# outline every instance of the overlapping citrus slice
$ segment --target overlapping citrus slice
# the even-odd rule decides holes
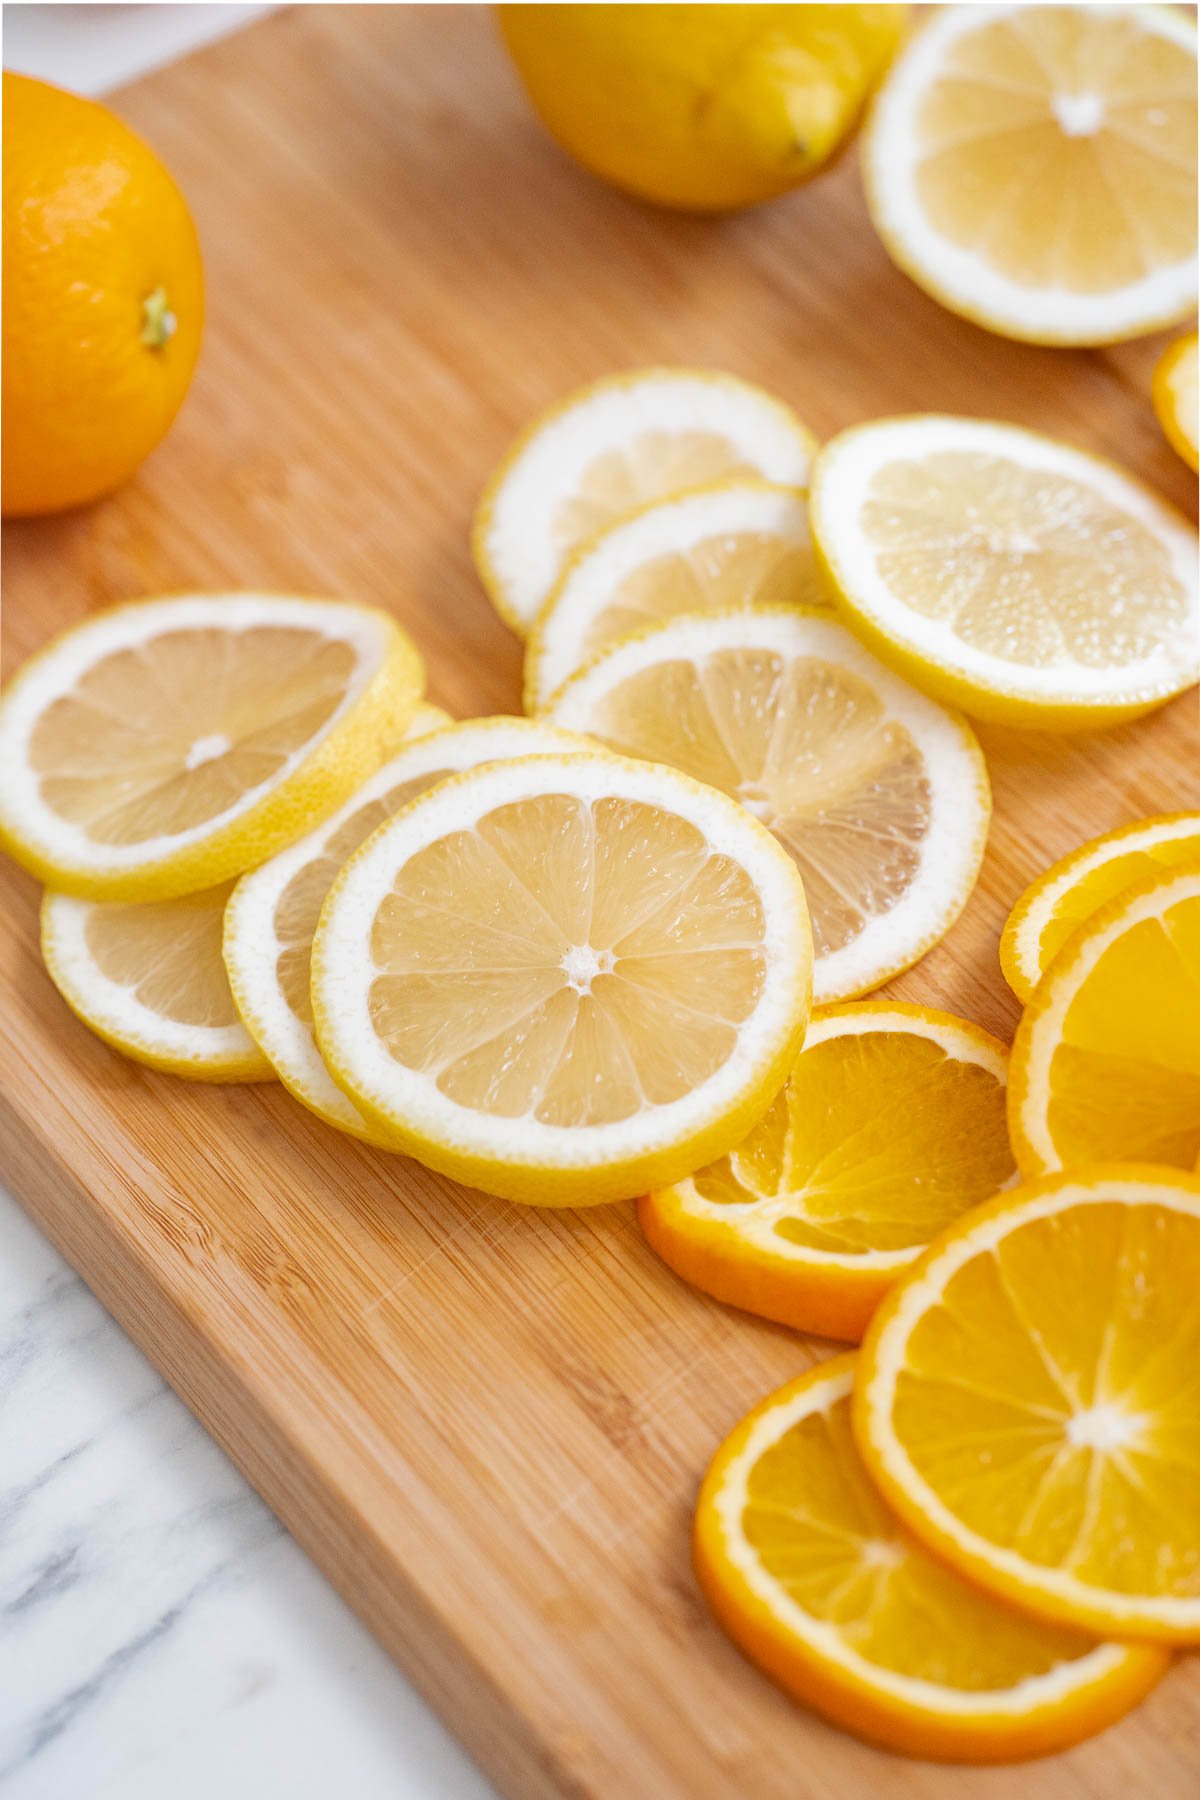
[[[1200,375],[1198,371],[1198,337],[1194,332],[1170,345],[1156,364],[1153,378],[1152,391],[1156,413],[1169,441],[1180,456],[1194,470],[1200,469]]]
[[[1000,940],[1000,961],[1007,982],[1022,1001],[1028,1001],[1046,969],[1076,929],[1108,901],[1126,889],[1179,862],[1200,858],[1200,811],[1167,814],[1140,820],[1087,842],[1043,873],[1023,894],[1007,920]]]
[[[997,1595],[1052,1619],[1117,1636],[1179,1642],[1200,1642],[1200,1437],[1196,1402],[1200,1347],[1200,1179],[1132,1164],[1102,1165],[1032,1183],[962,1217],[886,1297],[867,1332],[855,1384],[854,1431],[869,1472],[905,1523],[931,1549]]]
[[[649,502],[717,481],[754,476],[792,488],[805,488],[816,441],[785,404],[756,386],[720,372],[653,367],[609,377],[572,394],[534,422],[504,458],[485,489],[473,524],[472,547],[479,574],[496,607],[515,630],[526,634],[553,587],[568,554],[593,535]]]
[[[1149,332],[1186,315],[1196,305],[1196,38],[1194,22],[1181,7],[1130,5],[1006,5],[939,7],[911,39],[884,83],[865,135],[863,165],[871,216],[895,261],[940,302],[1001,334],[1042,343],[1101,343]]]
[[[824,1003],[866,992],[918,959],[945,933],[967,900],[982,856],[991,802],[983,760],[969,727],[883,668],[838,621],[819,613],[776,608],[682,616],[611,646],[561,688],[545,716],[632,756],[671,764],[733,796],[768,824],[802,872],[813,922],[816,998]]]
[[[1047,969],[1022,1017],[1013,1046],[1008,1107],[1010,1134],[1019,1168],[1030,1177],[1096,1160],[1137,1160],[1192,1169],[1200,1152],[1200,862],[1197,858],[1131,887],[1100,908],[1075,934]]]
[[[221,957],[222,920],[230,883],[187,896],[149,903],[98,902],[47,891],[41,909],[41,938],[44,963],[60,992],[85,1025],[123,1054],[154,1068],[190,1078],[218,1082],[271,1080],[275,1071],[240,1021]]]
[[[915,1757],[973,1762],[1012,1761],[1058,1750],[1103,1728],[1136,1704],[1164,1673],[1168,1658],[1159,1648],[1106,1642],[1023,1615],[969,1583],[924,1548],[887,1508],[865,1471],[850,1429],[851,1392],[858,1358],[851,1353],[820,1364],[761,1402],[720,1447],[704,1481],[696,1512],[694,1543],[697,1574],[718,1619],[744,1651],[791,1694],[857,1735]]]
[[[0,844],[52,887],[96,898],[150,900],[210,887],[264,859],[344,798],[400,739],[420,696],[424,670],[414,646],[385,613],[346,602],[241,593],[146,600],[91,615],[25,663],[0,702]]]
[[[982,718],[1046,729],[1078,729],[1144,714],[1196,680],[1200,667],[1196,534],[1182,516],[1116,466],[1022,428],[983,420],[924,415],[878,421],[848,430],[825,447],[814,470],[810,508],[814,535],[838,599],[872,648],[926,690]]]
[[[812,546],[805,501],[798,491],[745,480],[729,482],[650,506],[592,539],[568,563],[537,618],[528,641],[525,665],[525,710],[538,711],[572,673],[617,639],[681,613],[763,604],[824,605],[828,600]]]
[[[489,763],[440,783],[383,824],[342,871],[325,902],[312,953],[312,1000],[318,1043],[331,1073],[365,1115],[428,1165],[476,1187],[519,1201],[562,1206],[633,1197],[725,1152],[760,1118],[785,1078],[808,1021],[812,950],[802,885],[790,857],[745,809],[675,771],[596,752]]]
[[[720,1299],[799,1330],[857,1342],[883,1294],[937,1233],[970,1206],[991,1197],[1016,1174],[1005,1126],[1006,1047],[974,1025],[944,1013],[898,1003],[878,1002],[820,1009],[814,1015],[786,1085],[749,1136],[725,1157],[639,1202],[639,1221],[650,1244],[682,1278]]]
[[[449,775],[494,759],[587,747],[573,735],[536,721],[496,717],[455,725],[443,714],[448,729],[420,730],[425,718],[419,716],[411,739],[325,822],[238,882],[225,914],[224,957],[237,1007],[247,1027],[293,1095],[331,1125],[387,1147],[394,1141],[357,1108],[330,1076],[315,1042],[310,991],[311,946],[323,903],[337,874],[368,837],[403,805]]]

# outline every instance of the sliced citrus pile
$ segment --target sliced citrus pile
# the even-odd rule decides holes
[[[857,1341],[882,1296],[933,1237],[971,1205],[992,1197],[1016,1173],[1005,1127],[1006,1048],[967,1021],[921,1007],[880,1002],[825,1009],[815,1013],[787,1083],[757,1127],[728,1155],[639,1203],[639,1221],[649,1242],[679,1275],[718,1298],[802,1331]]]
[[[943,7],[914,35],[884,84],[864,139],[864,174],[873,221],[896,262],[940,302],[1003,335],[1045,343],[1100,343],[1145,333],[1186,315],[1196,305],[1196,33],[1182,8],[1126,4],[1048,6],[1000,5]]]
[[[227,910],[224,939],[225,963],[241,1017],[291,1093],[328,1122],[369,1141],[392,1144],[393,1140],[354,1105],[330,1077],[315,1041],[310,994],[311,946],[323,903],[338,872],[372,832],[410,800],[450,774],[490,760],[584,747],[570,734],[533,721],[496,717],[418,733],[318,828],[239,881]]]
[[[1051,963],[1026,1008],[1013,1044],[1008,1123],[1018,1166],[1029,1177],[1096,1160],[1138,1160],[1192,1169],[1200,1152],[1200,860],[1194,860],[1127,889],[1098,910]]]
[[[1005,924],[1000,943],[1000,960],[1007,982],[1020,999],[1028,1002],[1045,971],[1073,933],[1106,902],[1133,885],[1177,863],[1200,858],[1200,812],[1181,812],[1140,820],[1085,843],[1034,881],[1017,903]]]
[[[1156,1647],[1108,1643],[1023,1615],[982,1592],[934,1557],[895,1518],[872,1486],[850,1433],[851,1392],[858,1358],[852,1354],[826,1361],[761,1402],[721,1446],[706,1476],[697,1505],[694,1542],[698,1576],[720,1622],[747,1654],[792,1694],[855,1734],[906,1754],[943,1760],[1012,1761],[1058,1750],[1105,1727],[1139,1701],[1165,1672],[1168,1656]]]
[[[813,923],[816,998],[827,1002],[866,992],[918,959],[945,933],[967,900],[982,856],[991,804],[982,756],[968,726],[889,673],[841,624],[826,615],[774,608],[682,616],[613,646],[563,686],[546,714],[558,724],[587,733],[626,755],[672,764],[733,796],[771,827],[802,873]]]
[[[151,599],[92,615],[26,662],[0,702],[0,843],[52,887],[96,898],[157,899],[211,886],[261,860],[346,796],[397,742],[419,699],[424,669],[413,645],[385,613],[342,602],[246,594]]]
[[[84,1023],[121,1053],[154,1068],[196,1079],[223,1083],[272,1079],[273,1068],[240,1021],[221,957],[222,920],[230,883],[197,894],[149,903],[96,902],[52,892],[44,894],[41,916],[41,938],[44,963],[60,992]]]
[[[1183,459],[1194,471],[1200,469],[1200,398],[1198,394],[1198,338],[1194,332],[1170,345],[1155,367],[1152,388],[1155,410],[1168,440]]]
[[[806,506],[799,491],[739,480],[652,505],[597,536],[571,558],[536,621],[526,647],[525,710],[538,711],[575,670],[617,639],[681,613],[752,604],[824,605],[827,598],[812,546]]]
[[[325,902],[312,953],[312,1000],[318,1043],[331,1073],[365,1115],[431,1167],[507,1198],[545,1204],[586,1204],[636,1195],[722,1153],[743,1137],[780,1088],[807,1024],[812,952],[803,888],[791,859],[744,809],[676,772],[598,753],[487,764],[438,784],[381,827],[342,871]]]
[[[722,373],[658,367],[610,377],[573,394],[534,422],[505,457],[484,491],[473,527],[473,552],[482,580],[499,611],[518,633],[526,634],[554,585],[567,555],[586,539],[649,502],[699,486],[740,477],[758,477],[793,488],[805,487],[816,442],[783,402],[752,385]]]
[[[938,1554],[1002,1597],[1044,1615],[1100,1632],[1177,1642],[1200,1641],[1200,1447],[1196,1403],[1200,1347],[1200,1179],[1151,1167],[1111,1165],[1033,1183],[963,1216],[886,1298],[867,1333],[855,1385],[854,1432],[869,1471],[907,1525]]]
[[[980,420],[925,415],[879,421],[847,431],[826,446],[813,473],[812,530],[839,599],[868,643],[920,686],[980,717],[1052,730],[1088,727],[1147,712],[1196,680],[1199,664],[1196,533],[1176,512],[1118,467],[1022,428]]]

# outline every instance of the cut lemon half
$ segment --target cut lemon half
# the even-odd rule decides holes
[[[326,900],[313,947],[312,996],[318,1044],[333,1075],[362,1111],[427,1165],[489,1192],[532,1204],[575,1205],[630,1198],[723,1152],[745,1135],[779,1090],[808,1022],[812,951],[802,886],[792,862],[759,823],[723,796],[670,770],[597,753],[495,762],[450,778],[408,805],[372,837],[344,869]]]
[[[474,521],[471,546],[482,581],[499,612],[523,636],[548,597],[568,555],[592,535],[652,501],[718,481],[754,476],[792,488],[805,488],[817,442],[786,405],[761,389],[725,373],[656,367],[613,376],[574,393],[538,418],[510,450],[486,486]]]
[[[1103,906],[1077,931],[1046,971],[1023,1015],[1014,1041],[1008,1105],[1010,1134],[1019,1168],[1028,1178],[1091,1161],[1137,1160],[1192,1169],[1200,1152],[1200,860],[1194,860],[1128,889]]]
[[[1110,899],[1168,867],[1200,857],[1200,812],[1180,812],[1140,820],[1085,843],[1047,870],[1022,895],[1005,924],[1000,943],[1000,962],[1008,984],[1022,1001],[1028,1001],[1052,960],[1076,930]]]
[[[536,621],[528,641],[525,664],[525,710],[539,711],[569,676],[615,640],[681,613],[766,604],[824,606],[828,599],[812,546],[806,505],[800,492],[756,482],[729,482],[651,506],[597,536],[571,558]]]
[[[757,1126],[733,1151],[683,1181],[639,1201],[639,1222],[650,1244],[680,1276],[717,1298],[798,1330],[857,1342],[884,1293],[938,1232],[972,1205],[990,1198],[1016,1175],[1005,1126],[1006,1047],[974,1025],[945,1013],[899,1003],[865,1003],[816,1011],[786,1085]]]
[[[1196,305],[1196,37],[1193,21],[1174,7],[1115,4],[1059,6],[989,5],[940,8],[909,41],[878,96],[864,139],[864,176],[872,219],[895,262],[944,305],[1003,335],[1048,344],[1096,344],[1146,333],[1186,315]]]
[[[1109,1165],[1033,1183],[963,1216],[887,1296],[867,1333],[855,1383],[854,1428],[860,1452],[887,1500],[922,1541],[985,1588],[1046,1617],[1125,1637],[1181,1642],[1200,1641],[1200,1442],[1196,1413],[1197,1368],[1200,1364],[1200,1180],[1151,1167]]]
[[[274,1070],[239,1019],[221,957],[222,921],[229,883],[192,895],[151,903],[95,902],[47,890],[41,907],[41,946],[46,969],[70,1007],[91,1030],[121,1053],[150,1067],[194,1079],[216,1082],[262,1081],[273,1078]]]
[[[236,1003],[244,1023],[293,1095],[326,1122],[368,1141],[395,1148],[394,1139],[360,1111],[331,1078],[316,1044],[310,990],[311,948],[323,904],[337,874],[370,835],[405,804],[447,776],[489,760],[587,747],[580,738],[534,721],[496,717],[423,732],[420,718],[404,747],[315,830],[239,881],[225,913],[224,958]]]
[[[1044,1623],[996,1601],[929,1554],[886,1507],[866,1473],[850,1430],[851,1396],[858,1359],[852,1352],[822,1363],[760,1402],[721,1446],[703,1482],[695,1516],[694,1553],[699,1580],[721,1624],[745,1653],[791,1694],[855,1735],[908,1755],[945,1761],[1006,1762],[1047,1754],[1100,1731],[1143,1698],[1168,1667],[1168,1655],[1156,1647],[1099,1642],[1070,1628]]]
[[[868,991],[915,961],[947,931],[968,898],[982,857],[990,810],[987,776],[978,746],[968,726],[889,673],[841,624],[825,614],[778,608],[683,616],[612,646],[561,688],[545,715],[629,755],[671,764],[736,798],[771,828],[803,875],[813,925],[816,998],[826,1003]]]
[[[269,856],[344,798],[399,740],[422,692],[423,667],[414,646],[385,613],[339,601],[228,593],[146,600],[93,615],[55,640],[23,666],[0,702],[0,844],[52,887],[97,898],[148,900],[210,887]]]
[[[1196,534],[1181,516],[1116,466],[1019,427],[979,420],[926,415],[883,420],[847,431],[826,446],[814,471],[811,508],[814,537],[840,602],[875,651],[928,691],[982,718],[1051,730],[1089,728],[1152,710],[1196,679],[1200,662]]]
[[[1152,392],[1156,413],[1169,442],[1181,457],[1194,471],[1200,469],[1200,401],[1198,397],[1198,335],[1194,332],[1170,345],[1156,364],[1152,384]]]

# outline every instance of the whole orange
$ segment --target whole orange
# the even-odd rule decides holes
[[[3,78],[3,297],[2,507],[5,514],[41,514],[91,501],[125,481],[166,432],[186,393],[197,357],[203,321],[203,279],[198,237],[184,198],[158,157],[106,107],[33,79],[6,73]]]

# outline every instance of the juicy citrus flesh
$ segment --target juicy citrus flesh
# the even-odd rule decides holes
[[[1010,281],[1033,288],[1054,287],[1072,294],[1102,294],[1127,288],[1161,265],[1180,261],[1196,249],[1196,68],[1194,52],[1168,38],[1151,34],[1124,8],[1047,6],[1015,9],[1008,16],[987,20],[948,48],[940,76],[925,92],[918,114],[917,190],[923,212],[946,241],[979,254]]]
[[[220,956],[221,921],[232,883],[226,883],[211,891],[147,905],[98,902],[92,909],[85,930],[88,947],[98,967],[111,980],[130,989],[149,1009],[184,1024],[221,1027],[237,1024],[238,1018]]]
[[[1009,1760],[1075,1742],[1125,1710],[1163,1673],[1167,1659],[1158,1651],[1101,1644],[1076,1630],[1035,1620],[993,1599],[929,1553],[888,1508],[865,1470],[850,1427],[855,1356],[826,1361],[767,1399],[740,1425],[718,1454],[702,1489],[695,1523],[699,1577],[721,1621],[746,1651],[791,1692],[857,1734],[910,1754],[967,1760]]]
[[[553,519],[553,537],[563,556],[587,539],[649,502],[719,481],[755,477],[760,471],[742,457],[735,444],[719,432],[655,429],[640,432],[622,447],[600,453],[583,470],[574,492],[559,503]]]
[[[802,1330],[857,1340],[883,1293],[922,1248],[965,1209],[992,1196],[1016,1174],[1005,1125],[1005,1049],[998,1041],[952,1016],[885,1002],[817,1010],[787,1083],[761,1121],[737,1148],[675,1187],[641,1202],[639,1216],[649,1240],[678,1272],[721,1298]]]
[[[1142,1161],[1192,1169],[1200,1152],[1200,862],[1193,861],[1117,896],[1073,937],[1035,992],[1015,1038],[1010,1096],[1010,1125],[1017,1161],[1027,1176],[1092,1161]]]
[[[1198,337],[1194,332],[1169,347],[1154,370],[1153,395],[1156,411],[1168,439],[1181,457],[1194,470],[1200,469],[1200,373],[1198,369]]]
[[[867,1336],[855,1426],[868,1465],[911,1527],[983,1583],[1041,1613],[1132,1636],[1200,1636],[1200,1450],[1195,1403],[1200,1324],[1194,1296],[1200,1275],[1200,1183],[1150,1166],[1115,1165],[1020,1188],[950,1231],[886,1300]]]

